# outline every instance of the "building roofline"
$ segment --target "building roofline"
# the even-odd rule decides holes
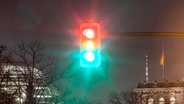
[[[166,81],[162,81],[158,82],[157,81],[151,82],[142,82],[138,83],[137,88],[163,88],[176,87],[184,87],[184,81],[178,81],[180,80],[173,82]]]

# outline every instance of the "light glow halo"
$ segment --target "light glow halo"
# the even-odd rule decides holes
[[[87,51],[89,52],[85,52],[84,54],[84,58],[89,62],[93,62],[95,60],[95,56],[93,52]]]
[[[86,29],[83,31],[83,35],[90,39],[94,38],[95,36],[94,30],[90,29]]]
[[[85,41],[84,43],[84,47],[89,50],[90,50],[94,49],[94,45],[93,41],[92,41],[88,40],[90,41]]]

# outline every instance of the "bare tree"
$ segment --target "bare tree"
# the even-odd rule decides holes
[[[115,92],[113,92],[111,93],[110,96],[109,102],[112,104],[125,104],[123,103],[128,104],[146,104],[148,103],[148,99],[153,97],[156,93],[147,92],[139,91],[139,92],[132,90],[126,90],[119,93]]]
[[[132,90],[126,90],[128,91],[123,91],[121,97],[122,95],[123,100],[127,103],[125,104],[142,104],[142,99],[143,101],[142,96],[143,98],[143,93],[138,93]]]
[[[19,103],[20,104],[33,104],[46,103],[51,104],[51,102],[54,102],[59,104],[66,100],[65,97],[66,95],[70,95],[71,91],[69,90],[59,89],[55,89],[49,92],[55,93],[52,96],[53,99],[50,99],[52,97],[45,94],[45,93],[48,87],[54,82],[61,78],[65,72],[65,69],[64,71],[60,71],[56,70],[56,74],[54,71],[53,73],[52,67],[55,62],[55,58],[47,56],[44,53],[44,49],[45,49],[41,44],[40,42],[30,42],[28,43],[22,42],[18,44],[14,47],[15,48],[10,49],[11,54],[14,58],[10,59],[10,64],[8,65],[3,65],[7,67],[0,67],[7,70],[6,74],[2,74],[6,79],[7,84],[6,82],[4,85],[13,85],[9,88],[11,93],[9,93],[5,92],[1,93],[2,95],[6,93],[8,98],[9,97],[17,101],[13,104]],[[81,102],[81,104],[86,101],[89,101],[83,99],[81,100],[77,99],[76,102]],[[43,98],[47,98],[49,97],[49,99],[43,99]],[[5,101],[10,101],[11,100],[7,98],[8,100]],[[5,79],[1,80],[0,81],[5,81]],[[100,104],[98,103],[91,103],[94,104]],[[2,84],[0,84],[0,88],[1,87]],[[88,102],[87,104],[92,104]],[[1,89],[0,90],[0,92],[2,92]],[[3,96],[1,96],[4,100]],[[0,58],[3,59],[4,61],[4,58]],[[68,69],[67,66],[66,69]],[[9,95],[11,94],[12,96]]]
[[[64,104],[102,104],[102,102],[94,100],[92,100],[86,97],[82,98],[73,97],[64,102]]]
[[[111,92],[110,95],[109,103],[114,104],[123,104],[123,100],[121,95],[119,94],[121,93],[115,92]]]
[[[9,57],[10,59],[7,49],[7,47],[3,45],[0,45],[0,103],[3,104],[14,104],[15,102],[15,98],[16,92],[10,93],[8,90],[9,88],[10,90],[12,86],[8,86],[8,82],[11,81],[10,74],[10,68],[6,68],[5,70],[5,66],[9,64]]]
[[[67,96],[70,95],[71,95],[72,91],[70,89],[66,88],[66,89],[58,87],[54,87],[53,85],[54,88],[53,89],[55,94],[52,96],[51,101],[52,102],[55,104],[61,104],[65,102]]]
[[[25,70],[19,70],[19,74],[21,78],[20,80],[24,82],[25,87],[19,87],[21,91],[21,92],[25,93],[26,96],[25,101],[26,104],[38,104],[39,102],[43,102],[41,98],[45,97],[44,96],[44,91],[47,90],[47,86],[52,83],[53,78],[50,78],[50,74],[48,73],[52,72],[50,70],[52,66],[54,63],[54,59],[53,57],[49,57],[44,54],[44,48],[41,44],[41,43],[36,41],[34,42],[30,42],[28,43],[22,42],[14,47],[14,48],[10,50],[13,52],[14,56],[16,62],[20,62],[20,64],[15,64],[19,66],[20,66]],[[16,85],[21,86],[21,82]],[[19,68],[18,66],[17,68]],[[20,82],[19,80],[18,82]]]

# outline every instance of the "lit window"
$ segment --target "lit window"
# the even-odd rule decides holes
[[[154,104],[154,102],[153,98],[149,98],[148,100],[148,104]]]
[[[159,97],[159,104],[165,104],[165,100],[162,96],[160,99]]]
[[[176,103],[176,99],[173,97],[171,97],[170,100],[170,104],[176,104],[175,101]]]

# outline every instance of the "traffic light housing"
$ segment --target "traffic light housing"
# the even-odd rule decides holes
[[[101,35],[100,24],[96,23],[84,23],[80,25],[80,63],[82,67],[96,67],[100,65],[100,51],[101,39]]]

